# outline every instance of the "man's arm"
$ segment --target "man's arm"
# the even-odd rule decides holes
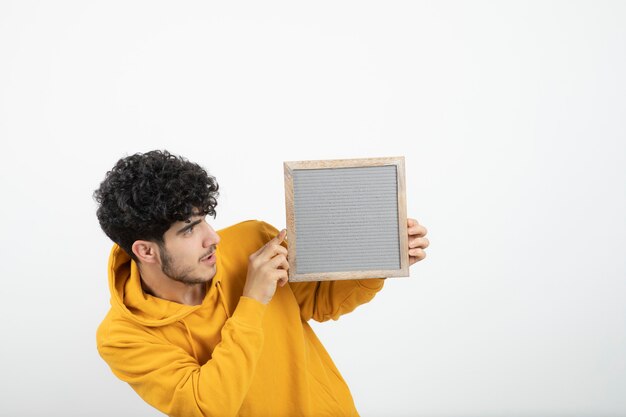
[[[376,293],[382,289],[384,283],[384,279],[365,279],[361,280],[344,280],[313,282],[304,282],[290,283],[290,286],[300,306],[301,316],[305,321],[312,319],[321,322],[331,319],[336,320],[342,315],[350,312],[360,305],[368,302],[374,297]]]

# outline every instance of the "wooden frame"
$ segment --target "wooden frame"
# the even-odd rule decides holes
[[[409,265],[404,157],[304,161],[284,161],[284,169],[289,271],[289,282],[316,281],[409,276]],[[344,244],[335,248],[340,250],[346,246],[346,254],[336,252],[311,254],[311,252],[327,250],[336,240],[328,233],[335,233]],[[321,270],[329,258],[334,258],[335,270]],[[349,199],[368,193],[366,205],[356,199],[353,204]],[[370,257],[358,247],[359,243],[374,255]],[[355,266],[350,264],[352,258],[364,264]],[[368,233],[372,244],[368,246],[367,239],[361,239]],[[385,207],[378,208],[378,200],[384,200]],[[355,216],[354,225],[345,223],[346,218],[351,220]],[[347,248],[353,246],[345,242],[355,242],[355,248]],[[354,187],[350,181],[361,181]],[[379,262],[377,256],[388,256]],[[383,239],[379,243],[375,238],[379,236]],[[360,214],[365,221],[358,221]],[[298,226],[302,235],[298,238]],[[303,248],[298,251],[298,242]],[[344,216],[337,216],[340,211]],[[361,179],[354,180],[355,175]],[[366,257],[359,261],[358,257]]]

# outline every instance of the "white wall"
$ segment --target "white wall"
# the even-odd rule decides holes
[[[427,260],[413,267],[410,279],[392,279],[374,301],[338,321],[314,326],[348,382],[362,416],[495,416],[626,415],[626,48],[626,3],[617,1],[461,2],[318,1],[314,2],[2,1],[0,5],[0,139],[2,144],[0,226],[2,294],[0,360],[1,416],[159,416],[111,373],[95,350],[95,329],[109,307],[105,269],[110,243],[98,227],[91,194],[118,157],[161,147],[199,162],[218,178],[222,191],[215,227],[255,217],[285,227],[282,161],[404,155],[407,160],[408,212],[428,227],[431,246]]]

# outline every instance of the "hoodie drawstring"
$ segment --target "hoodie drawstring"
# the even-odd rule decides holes
[[[195,348],[190,330],[187,324],[184,320],[180,320],[184,326],[186,330],[188,338],[188,340],[192,348],[193,354],[196,361],[199,361],[199,359]]]
[[[227,302],[222,290],[220,281],[217,281],[216,284],[218,291],[220,297],[219,297],[222,302],[222,306],[228,319],[229,318],[230,318],[229,308],[228,307]]]

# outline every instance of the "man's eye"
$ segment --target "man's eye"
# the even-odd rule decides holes
[[[191,227],[187,229],[186,229],[184,233],[185,234],[190,235],[188,234],[192,234],[192,232],[194,228],[195,227]]]

